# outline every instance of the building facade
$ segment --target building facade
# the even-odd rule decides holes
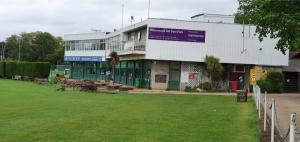
[[[142,88],[157,89],[183,90],[186,86],[194,87],[209,80],[204,68],[204,60],[207,55],[211,55],[217,57],[227,70],[228,75],[223,83],[230,90],[235,90],[242,87],[239,83],[249,79],[249,73],[250,69],[256,66],[281,67],[288,65],[288,56],[283,54],[274,48],[278,40],[267,38],[260,42],[255,34],[255,26],[249,25],[243,25],[231,23],[230,16],[220,17],[223,19],[218,22],[210,22],[206,21],[209,16],[204,17],[205,21],[201,21],[201,15],[195,15],[190,21],[166,19],[148,19],[139,23],[126,27],[111,33],[96,33],[89,35],[82,34],[76,35],[65,35],[66,46],[65,61],[71,62],[73,67],[72,72],[72,77],[75,78],[100,80],[104,79],[106,80],[111,73],[111,68],[105,60],[109,57],[109,53],[116,51],[120,57],[121,61],[116,66],[112,79],[116,82]],[[213,21],[217,21],[215,16]]]

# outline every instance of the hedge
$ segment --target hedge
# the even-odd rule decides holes
[[[5,76],[9,78],[11,78],[15,75],[16,75],[17,62],[13,62],[9,61],[10,62],[5,62]]]
[[[30,77],[43,78],[47,78],[50,72],[50,70],[51,64],[47,62],[16,62],[10,61],[8,62],[1,62],[0,65],[0,77],[5,77],[10,78],[14,76],[15,75],[26,76]]]
[[[5,75],[5,62],[0,62],[0,77],[4,77]]]

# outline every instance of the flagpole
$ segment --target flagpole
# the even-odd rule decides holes
[[[124,0],[122,0],[122,29],[124,26]]]
[[[150,17],[150,10],[151,0],[148,0],[148,20]]]

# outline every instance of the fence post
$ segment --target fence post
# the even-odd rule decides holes
[[[295,140],[295,127],[296,121],[295,123],[296,119],[296,113],[292,113],[291,115],[290,122],[290,138],[289,142],[294,142]]]
[[[265,91],[264,102],[264,133],[266,131],[266,127],[267,117],[267,91]]]
[[[253,89],[253,99],[255,102],[255,106],[256,104],[256,86],[254,84]]]
[[[258,109],[259,107],[258,111],[259,119],[261,118],[261,91],[259,88],[258,97]]]
[[[275,126],[275,100],[276,99],[272,98],[272,112],[271,127],[271,142],[274,142],[274,138]]]
[[[258,109],[259,103],[258,105],[259,101],[258,103],[259,97],[260,88],[258,87],[256,91],[257,91],[256,94],[256,109]]]

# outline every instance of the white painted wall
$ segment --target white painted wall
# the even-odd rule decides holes
[[[214,22],[229,23],[234,23],[234,18],[236,18],[232,15],[228,15],[212,14],[202,14],[198,15],[191,17],[191,20],[194,21],[209,22]]]
[[[159,19],[149,19],[148,22],[148,27],[174,28],[175,29],[202,30],[206,31],[206,43],[183,42],[173,41],[151,40],[147,40],[146,53],[145,59],[164,60],[183,61],[200,62],[204,62],[205,55],[212,55],[218,57],[222,63],[247,64],[252,64],[272,66],[288,66],[288,52],[285,56],[279,51],[274,49],[274,48],[278,40],[270,39],[265,38],[263,42],[259,42],[258,37],[254,36],[255,30],[255,26],[245,26],[245,38],[244,47],[246,51],[242,53],[243,47],[243,25],[235,24],[226,24],[208,23],[188,21],[169,20]],[[258,49],[262,48],[262,50]]]
[[[98,39],[105,39],[106,34],[103,32],[97,32],[93,33],[89,33],[75,34],[70,34],[64,35],[64,36],[63,40],[66,41],[79,40],[83,40]]]
[[[64,41],[84,40],[99,39],[105,39],[106,34],[103,32],[94,32],[96,33],[92,33],[74,34],[70,34],[64,35]],[[104,58],[102,59],[104,62],[106,54],[105,56],[106,51],[104,50],[77,50],[73,51],[65,51],[65,56],[101,56]]]

